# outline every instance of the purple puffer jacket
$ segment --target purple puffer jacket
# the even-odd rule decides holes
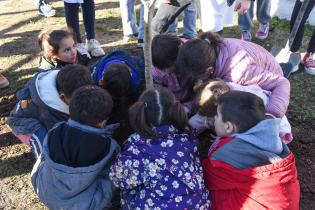
[[[258,85],[263,89],[271,92],[270,101],[266,108],[266,112],[270,113],[277,117],[283,117],[288,107],[290,95],[290,83],[283,75],[282,69],[273,56],[265,49],[257,44],[237,39],[226,38],[220,46],[220,51],[216,63],[216,71],[210,76],[213,78],[220,78],[227,82],[233,82],[245,86],[254,84]],[[172,90],[176,95],[179,100],[181,100],[186,90],[184,87],[181,91],[179,87],[178,89],[179,84],[174,74],[168,72],[166,73],[162,70],[155,68],[152,70],[153,78],[157,83],[162,84]]]
[[[257,84],[263,89],[271,92],[270,101],[266,108],[266,112],[270,113],[278,117],[283,117],[287,110],[290,96],[290,83],[283,75],[282,69],[273,56],[264,48],[254,43],[240,40],[238,39],[224,39],[223,43],[220,47],[220,52],[217,59],[215,73],[211,76],[214,78],[220,78],[227,82],[233,82],[242,85],[250,85]]]

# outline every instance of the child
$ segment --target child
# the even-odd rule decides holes
[[[49,30],[43,31],[39,34],[38,39],[39,48],[43,51],[43,55],[40,59],[40,64],[39,69],[44,70],[48,70],[56,68],[60,68],[68,64],[79,64],[88,65],[89,59],[86,55],[78,53],[75,46],[76,42],[73,32],[68,30],[58,29],[53,30]]]
[[[127,114],[128,109],[138,98],[144,88],[144,60],[142,56],[131,56],[125,52],[121,50],[115,50],[110,53],[106,56],[99,60],[92,68],[92,76],[96,84],[108,91],[112,95],[114,103],[114,107],[112,112],[109,118],[108,123],[120,123],[120,127],[114,131],[113,137],[120,143],[126,140],[132,132],[129,124],[128,113]]]
[[[177,58],[176,65],[176,69],[174,73],[180,85],[181,91],[184,96],[181,102],[188,102],[193,100],[194,94],[193,88],[198,82],[203,81],[209,78],[220,78],[227,82],[233,82],[242,85],[250,85],[254,84],[258,85],[263,89],[271,92],[269,105],[266,108],[268,113],[281,118],[285,113],[288,107],[290,92],[290,83],[283,75],[282,69],[275,59],[270,53],[260,46],[256,44],[237,39],[233,39],[229,38],[223,39],[217,34],[208,32],[200,34],[199,39],[189,40],[180,47]]]
[[[52,70],[39,73],[32,78],[27,84],[25,88],[17,92],[18,103],[7,119],[7,123],[12,130],[12,133],[24,143],[31,146],[36,157],[39,155],[42,148],[42,143],[47,131],[53,127],[55,123],[67,120],[69,115],[69,110],[68,105],[73,92],[73,91],[82,86],[94,84],[87,68],[81,65],[68,65],[60,70]]]
[[[212,201],[211,209],[215,210],[236,209],[286,209],[295,210],[299,209],[299,204],[300,190],[294,156],[286,145],[279,139],[279,119],[272,119],[264,120],[265,116],[265,110],[263,102],[260,98],[250,93],[238,91],[234,91],[223,94],[218,100],[217,114],[215,117],[215,128],[218,138],[211,147],[208,154],[208,158],[202,162],[204,171],[205,181],[210,192]]]
[[[75,90],[69,106],[70,118],[67,122],[62,122],[55,126],[48,134],[44,142],[42,155],[38,159],[32,171],[32,184],[41,201],[50,209],[108,209],[113,196],[114,186],[108,178],[109,167],[114,156],[118,153],[119,147],[115,140],[111,138],[110,134],[105,126],[113,105],[110,95],[104,90],[96,86],[85,86]]]
[[[185,130],[187,123],[187,117],[181,104],[177,102],[174,96],[168,89],[160,87],[147,90],[141,95],[138,101],[129,109],[130,121],[136,133],[131,135],[125,143],[124,148],[111,168],[110,177],[116,187],[121,188],[121,201],[122,209],[208,209],[210,202],[208,196],[208,192],[205,188],[197,148],[197,140],[189,131]]]
[[[210,80],[199,87],[196,96],[196,108],[199,112],[189,120],[190,125],[198,131],[200,132],[204,129],[210,126],[214,126],[213,121],[215,114],[216,116],[217,104],[217,100],[219,96],[227,92],[232,91],[240,91],[249,92],[256,95],[262,99],[264,103],[265,107],[269,104],[269,99],[271,92],[261,89],[258,85],[254,85],[244,86],[234,83],[230,82],[225,83],[225,82],[219,79],[213,79],[215,80]],[[287,119],[285,115],[281,118],[280,129],[280,136],[283,141],[287,144],[291,142],[293,138],[291,131],[291,126]],[[266,112],[266,116],[275,117],[270,114]]]
[[[173,73],[175,70],[175,64],[180,45],[184,42],[177,36],[169,34],[160,34],[162,35],[157,35],[153,38],[152,43],[152,60],[153,66],[152,73],[153,79],[155,83],[169,88],[174,94],[178,100],[183,99],[183,95],[179,84],[176,77]]]

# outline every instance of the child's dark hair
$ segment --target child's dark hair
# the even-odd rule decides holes
[[[69,64],[64,67],[58,72],[56,80],[56,86],[59,93],[62,92],[64,93],[66,97],[71,98],[72,93],[78,88],[86,85],[90,85],[94,84],[94,82],[89,71],[85,66],[78,64]]]
[[[75,38],[74,33],[68,29],[53,29],[55,30],[49,29],[51,30],[45,30],[41,32],[38,36],[38,43],[41,50],[44,51],[45,56],[51,57],[52,56],[55,54],[58,54],[59,47],[62,39],[66,38],[67,37],[72,37],[74,41],[76,41]]]
[[[161,125],[172,125],[181,131],[185,129],[187,125],[187,116],[183,107],[175,98],[172,92],[166,88],[162,87],[155,87],[147,90],[143,92],[138,101],[129,109],[129,113],[130,123],[134,130],[141,135],[147,137],[157,137],[160,135],[152,129]]]
[[[117,98],[128,95],[131,91],[131,81],[132,81],[130,68],[125,64],[116,62],[118,63],[113,63],[108,66],[103,75],[101,80],[100,81],[100,86],[101,86],[109,92],[112,96]]]
[[[232,91],[226,93],[222,95],[218,98],[218,104],[222,117],[223,122],[229,121],[236,125],[238,134],[246,131],[257,124],[261,121],[265,119],[265,107],[262,99],[259,97],[251,93],[239,91]]]
[[[80,123],[96,127],[96,125],[108,119],[113,107],[113,102],[111,97],[109,93],[105,90],[97,86],[91,85],[87,85],[89,86],[84,86],[79,88],[74,92],[69,105],[70,118]]]
[[[227,92],[230,90],[223,80],[219,79],[212,79],[207,81],[200,85],[196,91],[195,105],[197,110],[199,114],[204,116],[213,117],[216,115],[217,111],[217,103],[218,97]]]
[[[219,44],[223,42],[223,40],[218,34],[210,32],[206,32],[201,34],[198,38],[189,40],[180,47],[176,61],[176,75],[181,87],[184,87],[188,89],[187,93],[183,100],[184,102],[192,99],[193,95],[193,87],[199,80],[203,80],[208,79],[215,69],[215,65],[217,57],[219,53]]]
[[[160,34],[162,35],[157,35],[153,38],[152,43],[151,49],[152,53],[152,64],[160,69],[163,69],[175,66],[176,58],[178,53],[179,47],[180,46],[182,42],[181,42],[180,38],[174,35],[166,34]]]

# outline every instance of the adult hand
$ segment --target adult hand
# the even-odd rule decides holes
[[[240,14],[244,14],[249,9],[251,2],[251,0],[236,0],[234,10],[238,12]]]

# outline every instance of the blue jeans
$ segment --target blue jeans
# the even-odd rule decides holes
[[[123,29],[123,33],[125,37],[126,36],[138,33],[138,37],[139,39],[143,39],[144,35],[144,21],[143,17],[144,9],[143,5],[141,5],[140,14],[139,27],[139,29],[137,25],[136,14],[134,8],[136,0],[120,0],[120,6]]]
[[[269,23],[271,19],[270,12],[271,4],[271,0],[256,0],[257,4],[256,15],[259,22],[259,23],[264,24],[265,24]],[[238,15],[238,23],[241,30],[250,30],[252,27],[252,25],[248,18],[247,18],[245,14],[243,15]],[[252,2],[248,11],[248,14],[251,20],[253,19],[254,15],[254,2]]]
[[[183,37],[191,39],[197,36],[196,28],[196,24],[197,10],[195,1],[191,1],[193,2],[184,10],[183,25]],[[177,23],[178,23],[177,19],[169,26],[168,31],[169,32],[177,32]]]

